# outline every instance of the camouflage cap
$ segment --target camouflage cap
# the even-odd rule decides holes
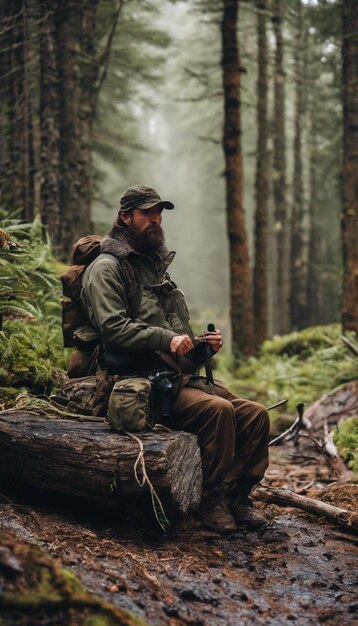
[[[133,185],[127,189],[121,197],[119,211],[128,211],[135,208],[144,209],[149,209],[155,206],[160,206],[164,209],[173,209],[175,205],[171,202],[162,200],[159,195],[153,188],[140,184],[136,185]]]

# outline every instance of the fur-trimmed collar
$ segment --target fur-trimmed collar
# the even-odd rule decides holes
[[[131,252],[134,252],[134,250],[123,236],[116,234],[116,237],[107,235],[103,238],[101,242],[100,247],[102,253],[108,253],[120,259],[127,257]]]
[[[126,258],[130,253],[139,254],[129,243],[122,232],[114,232],[112,231],[102,239],[100,245],[101,252],[111,254],[117,258],[120,259]],[[173,260],[176,254],[175,251],[168,251],[166,247],[162,246],[156,254],[158,260],[168,266]]]

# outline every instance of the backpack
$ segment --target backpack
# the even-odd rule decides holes
[[[62,305],[62,325],[63,341],[64,347],[75,347],[74,332],[80,327],[87,326],[91,326],[80,299],[82,286],[82,276],[87,268],[101,253],[101,243],[102,237],[97,235],[89,235],[81,238],[73,244],[72,255],[72,264],[65,273],[61,276],[61,280],[63,292]],[[127,282],[127,294],[129,305],[129,309],[128,313],[132,318],[136,317],[140,304],[141,291],[133,269],[129,262],[125,259],[119,259],[115,257],[123,269],[123,273]]]

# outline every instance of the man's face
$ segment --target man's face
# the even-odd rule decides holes
[[[122,213],[121,216],[127,226],[133,248],[145,254],[151,254],[159,250],[164,245],[164,233],[161,227],[162,217],[162,208],[153,206],[151,209],[140,209],[136,208],[132,210],[130,214]]]
[[[134,225],[138,233],[142,233],[147,230],[151,230],[152,232],[156,232],[161,225],[162,219],[162,209],[154,206],[150,209],[142,209],[134,208],[131,217],[131,224]]]

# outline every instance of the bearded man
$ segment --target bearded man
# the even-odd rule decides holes
[[[205,332],[195,339],[191,329],[184,297],[178,309],[169,295],[176,286],[166,272],[176,253],[166,250],[162,225],[162,210],[172,210],[174,206],[172,202],[162,200],[155,190],[144,185],[132,185],[121,197],[118,217],[111,231],[101,242],[101,253],[84,273],[81,299],[92,325],[100,334],[102,346],[100,365],[111,374],[138,376],[148,376],[159,354],[163,359],[164,370],[172,361],[175,371],[181,372],[181,384],[172,402],[170,422],[167,426],[196,434],[201,452],[204,484],[203,497],[199,515],[203,526],[221,532],[233,532],[239,525],[259,530],[268,522],[254,511],[249,496],[251,490],[262,478],[268,464],[268,439],[269,423],[267,411],[259,404],[237,397],[217,381],[211,382],[198,375],[200,368],[208,357],[217,353],[223,345],[221,331]],[[140,287],[140,296],[135,316],[131,311],[128,283],[119,259],[130,265]]]

